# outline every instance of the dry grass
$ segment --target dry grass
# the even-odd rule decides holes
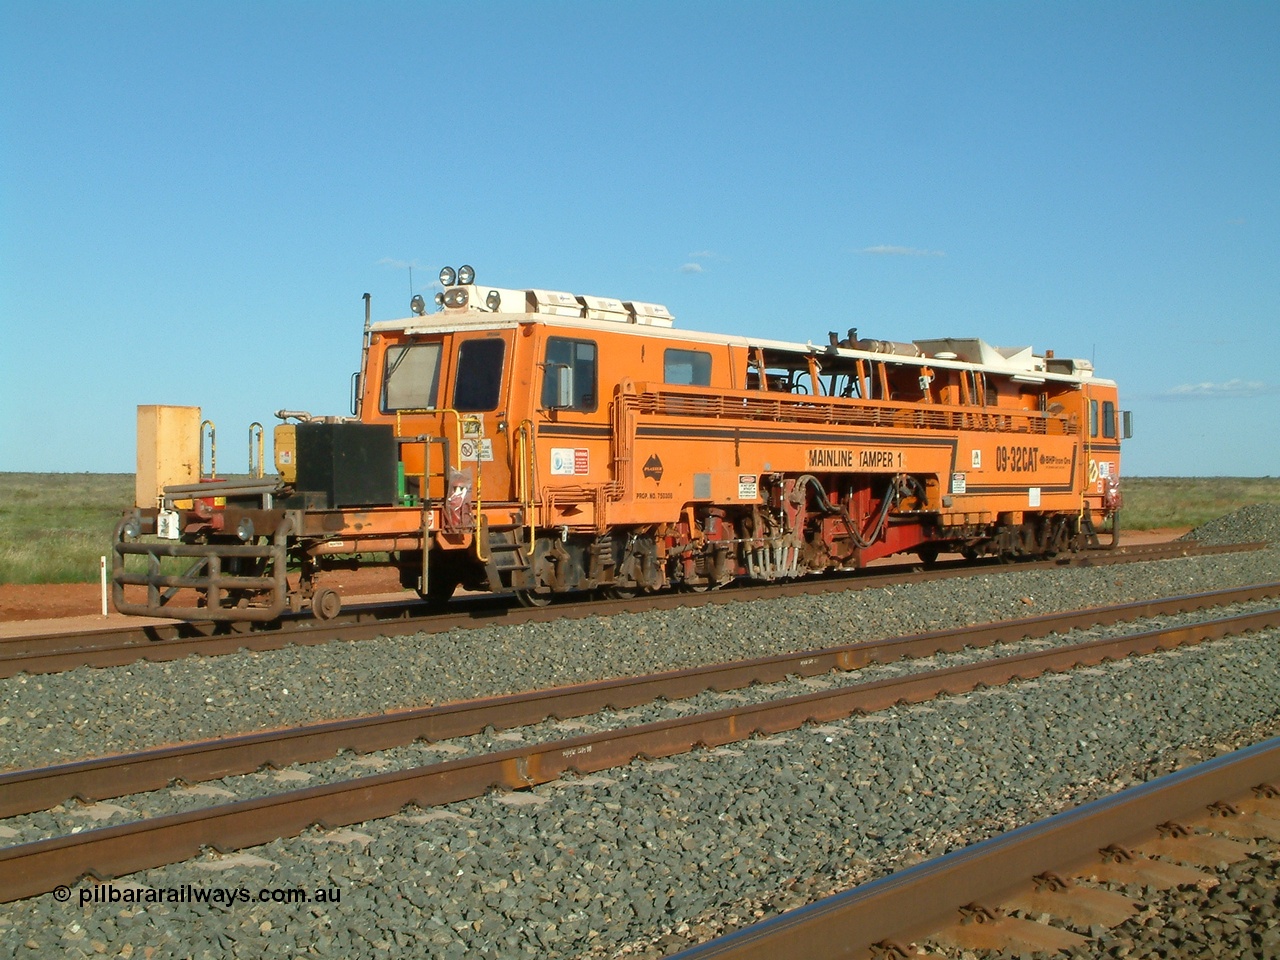
[[[46,474],[0,473],[0,583],[96,582],[99,574],[99,557],[109,553],[115,525],[134,500],[134,479],[132,474]],[[1167,527],[1193,527],[1252,503],[1280,504],[1280,478],[1129,478],[1124,479],[1123,528],[1133,530]]]
[[[1122,528],[1140,530],[1169,527],[1194,527],[1250,504],[1280,504],[1280,478],[1158,478],[1126,477],[1122,483],[1123,502]]]
[[[92,582],[99,578],[99,557],[109,555],[114,529],[124,511],[132,506],[134,498],[134,478],[132,474],[54,474],[0,473],[0,583],[47,583]]]

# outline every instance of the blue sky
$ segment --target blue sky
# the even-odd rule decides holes
[[[221,472],[243,471],[248,424],[283,407],[344,414],[368,290],[375,319],[405,316],[412,291],[430,296],[439,266],[473,263],[482,282],[666,303],[684,328],[822,342],[831,329],[889,340],[965,335],[1093,359],[1099,374],[1116,379],[1137,426],[1123,469],[1133,475],[1280,475],[1280,3],[292,3],[7,2],[0,23],[0,471],[133,471],[136,404],[195,404],[217,423]]]

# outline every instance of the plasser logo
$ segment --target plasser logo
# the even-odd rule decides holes
[[[656,453],[649,457],[642,468],[642,472],[644,476],[653,480],[659,483],[663,475],[663,464]]]

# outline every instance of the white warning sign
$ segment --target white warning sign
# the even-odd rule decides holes
[[[589,473],[589,451],[585,448],[551,448],[551,458],[550,471],[552,475],[563,476],[585,475]]]
[[[460,460],[464,462],[493,461],[492,441],[488,439],[462,439],[460,446]]]

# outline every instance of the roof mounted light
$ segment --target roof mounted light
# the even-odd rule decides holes
[[[437,292],[435,295],[434,300],[437,306],[443,306],[445,302],[445,297],[443,292]]]
[[[457,275],[453,268],[447,266],[442,268],[439,274],[439,280],[442,286],[448,287],[454,285]]]
[[[475,278],[475,272],[473,267],[469,265],[462,265],[457,272],[457,282],[461,285],[468,285],[473,283]]]
[[[501,303],[501,296],[497,290],[490,290],[486,296],[485,303],[487,308],[492,312],[498,311]]]
[[[414,295],[410,302],[410,306],[413,313],[420,316],[424,315],[426,311],[424,298],[420,295]]]
[[[444,296],[444,302],[447,307],[466,307],[468,300],[468,293],[466,289],[462,288],[452,288]]]

